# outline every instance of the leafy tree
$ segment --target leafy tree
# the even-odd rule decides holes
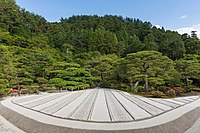
[[[162,54],[158,52],[154,51],[142,51],[140,52],[135,53],[131,54],[128,54],[125,59],[126,59],[127,67],[127,75],[130,82],[131,87],[133,87],[132,83],[137,81],[144,82],[144,87],[146,91],[149,91],[149,82],[152,86],[164,84],[165,80],[171,78],[169,74],[174,68],[174,65],[172,60],[171,60],[166,56],[162,56]]]
[[[145,36],[144,41],[144,46],[145,44],[144,49],[147,50],[158,50],[158,46],[155,40],[155,38],[153,34],[147,34],[149,35]]]
[[[72,90],[77,89],[83,89],[89,87],[93,84],[92,83],[93,78],[91,74],[84,68],[80,68],[80,65],[75,63],[55,62],[57,63],[53,64],[52,68],[49,69],[47,73],[48,73],[47,76],[49,78],[49,82],[50,86],[54,86],[59,88],[59,89],[63,88]]]
[[[128,87],[127,83],[129,82],[127,74],[128,69],[127,68],[126,62],[124,58],[120,58],[120,59],[114,62],[112,66],[113,66],[112,69],[110,77],[111,81],[112,79],[112,84],[114,84],[110,87],[120,89],[124,89],[128,88]]]
[[[130,53],[134,53],[140,51],[142,51],[144,49],[144,45],[139,39],[136,35],[132,35],[134,36],[130,36],[128,39],[128,48],[127,48],[125,53],[127,54]]]
[[[60,89],[61,89],[66,86],[66,82],[61,78],[52,78],[54,79],[50,79],[48,83],[49,83],[50,86],[54,86],[59,88]]]
[[[15,37],[11,36],[9,32],[0,32],[0,43],[3,44],[4,44],[9,46],[13,44],[14,38]]]
[[[200,54],[200,42],[197,38],[193,39],[195,38],[189,38],[188,36],[188,38],[184,40],[184,44],[186,49],[186,54]]]
[[[46,78],[42,77],[37,77],[37,79],[36,80],[40,88],[48,87],[47,86],[48,80]]]
[[[200,79],[200,64],[198,60],[197,60],[194,56],[192,60],[182,59],[176,61],[176,68],[178,72],[182,75],[182,81],[183,79],[187,87],[189,85],[189,81],[191,81],[193,79]]]
[[[185,54],[185,49],[183,41],[181,38],[181,37],[178,33],[170,32],[172,31],[167,31],[165,34],[164,38],[160,44],[159,48],[159,52],[160,52],[167,56],[171,59],[175,60],[180,58],[184,56],[182,55]]]
[[[97,79],[99,79],[99,81],[98,86],[102,84],[108,80],[111,73],[113,63],[118,59],[117,55],[113,54],[108,54],[110,55],[105,55],[95,58],[89,62],[88,66],[87,66],[90,70],[91,74]]]

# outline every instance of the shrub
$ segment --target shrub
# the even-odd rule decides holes
[[[100,83],[100,87],[107,88],[109,88],[111,86],[111,82],[109,81],[103,81]]]
[[[10,89],[8,88],[1,88],[0,86],[0,97],[6,96],[8,94]]]
[[[200,88],[191,88],[190,91],[193,91],[200,92]]]
[[[151,94],[151,95],[156,98],[161,98],[165,96],[166,96],[163,92],[159,91],[153,91],[149,93]]]
[[[184,88],[180,87],[173,87],[173,89],[175,92],[177,96],[181,96],[182,94],[186,92],[186,90]]]
[[[176,94],[175,90],[171,89],[169,89],[166,93],[167,96],[174,97],[176,96]]]
[[[178,96],[180,96],[187,91],[187,88],[177,87],[165,87],[163,91],[164,91],[165,94],[172,93],[173,93],[173,89],[175,91],[175,95]]]
[[[129,90],[127,91],[134,93],[140,92],[144,92],[144,86],[136,86],[138,87],[129,88]]]

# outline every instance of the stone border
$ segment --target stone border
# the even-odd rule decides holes
[[[6,100],[5,99],[3,96],[1,99],[0,97],[0,101]]]
[[[0,115],[0,132],[3,133],[25,133],[25,132],[18,128],[8,121],[3,117]]]
[[[14,124],[14,125],[28,133],[75,133],[167,133],[165,132],[174,133],[182,133],[188,130],[196,121],[200,116],[200,107],[198,107],[187,113],[177,119],[170,122],[168,122],[164,124],[148,128],[124,130],[109,130],[111,131],[105,130],[92,130],[80,129],[76,129],[58,126],[48,124],[40,122],[37,121],[22,115],[12,110],[5,107],[1,104],[0,105],[0,115],[1,115],[10,122]]]

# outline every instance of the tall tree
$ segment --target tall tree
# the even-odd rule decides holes
[[[144,50],[158,50],[158,45],[155,40],[155,38],[153,34],[147,34],[149,35],[145,36],[144,40],[144,44],[145,46],[144,45]]]
[[[184,56],[182,55],[185,54],[185,49],[184,44],[182,40],[180,35],[177,33],[169,31],[168,30],[165,34],[165,35],[162,41],[159,45],[159,52],[160,52],[167,56],[171,59],[175,60],[180,58]]]
[[[166,56],[162,56],[162,54],[158,52],[154,51],[143,51],[135,53],[129,54],[128,54],[125,59],[126,59],[127,67],[127,76],[129,76],[131,87],[133,87],[132,82],[133,84],[133,81],[138,82],[139,81],[144,83],[144,87],[146,91],[149,91],[149,83],[152,84],[157,85],[164,84],[164,80],[171,78],[173,78],[169,76],[170,72],[174,70],[174,65],[172,60],[171,60]]]
[[[117,61],[118,58],[116,54],[108,54],[110,55],[105,55],[92,59],[89,63],[87,67],[90,69],[91,74],[95,77],[98,81],[99,79],[98,86],[102,85],[108,80],[111,73],[112,68],[112,64],[113,65],[115,61]]]
[[[183,79],[187,87],[189,85],[189,81],[192,81],[192,79],[200,79],[200,64],[196,57],[193,55],[188,58],[182,59],[177,60],[176,63],[176,68],[178,72],[182,75],[182,81]],[[187,59],[191,58],[190,59],[190,60]]]

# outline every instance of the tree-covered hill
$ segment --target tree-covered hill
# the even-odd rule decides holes
[[[8,89],[13,87],[44,90],[48,88],[67,89],[71,90],[99,86],[136,91],[140,89],[144,91],[153,91],[158,90],[167,93],[171,89],[178,86],[189,88],[200,87],[200,41],[197,37],[186,34],[181,35],[173,31],[157,28],[149,22],[144,22],[138,19],[124,18],[121,16],[113,16],[109,15],[101,16],[94,15],[90,16],[83,15],[66,18],[61,18],[59,22],[49,22],[42,17],[34,13],[31,13],[19,7],[14,0],[1,0],[0,3],[0,94],[7,93]],[[164,90],[165,87],[170,89]]]

